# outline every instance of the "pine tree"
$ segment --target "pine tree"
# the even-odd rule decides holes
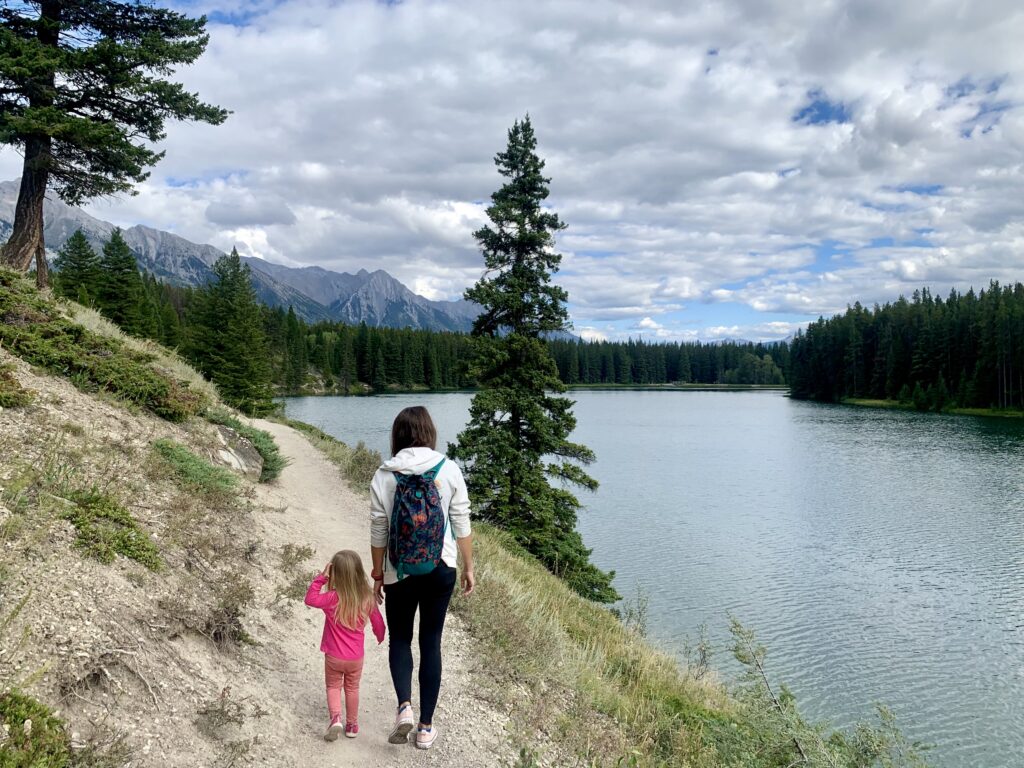
[[[119,229],[114,229],[110,239],[103,247],[100,263],[102,274],[95,303],[102,313],[128,333],[140,334],[141,316],[140,308],[143,298],[142,294],[143,286],[136,258],[125,241]]]
[[[245,412],[257,415],[271,411],[270,371],[262,313],[252,286],[250,267],[241,263],[238,253],[233,249],[231,254],[219,258],[212,268],[216,279],[196,292],[191,312],[187,353],[205,375],[215,383],[221,395],[226,401]]]
[[[519,542],[582,595],[606,603],[619,598],[611,584],[613,575],[595,568],[575,526],[580,502],[563,486],[563,482],[594,490],[598,484],[578,465],[591,463],[595,457],[588,448],[567,440],[576,424],[570,399],[557,396],[566,390],[542,336],[567,328],[566,291],[550,282],[562,259],[553,249],[554,234],[564,226],[557,215],[544,207],[549,181],[542,173],[545,164],[536,153],[536,139],[528,116],[509,130],[507,148],[494,159],[506,183],[492,195],[487,213],[491,223],[474,233],[482,251],[488,273],[464,294],[466,299],[479,303],[484,310],[472,326],[475,339],[474,369],[480,389],[472,401],[469,424],[449,451],[466,466],[469,491],[482,517],[508,530]]]
[[[59,251],[54,265],[58,271],[54,288],[62,295],[90,306],[97,297],[102,274],[99,257],[79,228],[64,244]]]
[[[43,200],[50,185],[66,203],[74,205],[93,197],[125,192],[148,175],[146,170],[163,156],[153,146],[163,138],[167,119],[202,121],[219,125],[228,112],[202,102],[180,84],[164,79],[180,65],[193,63],[206,48],[205,18],[196,19],[137,0],[38,0],[34,2],[4,2],[0,7],[0,142],[18,147],[23,155],[23,170],[11,236],[0,252],[0,263],[25,271],[35,258],[39,284],[46,285],[47,273],[43,232]]]

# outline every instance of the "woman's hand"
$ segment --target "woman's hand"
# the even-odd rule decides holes
[[[461,582],[464,595],[468,596],[468,595],[472,594],[475,588],[475,577],[472,570],[463,570],[461,576]]]
[[[374,597],[378,605],[382,604],[384,600],[383,587],[383,580],[374,580]]]

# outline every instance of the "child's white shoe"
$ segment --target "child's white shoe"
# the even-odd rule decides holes
[[[416,748],[425,750],[430,749],[436,739],[437,733],[437,728],[432,726],[425,728],[421,726],[417,729],[416,738]]]
[[[412,710],[410,705],[406,704],[399,707],[396,716],[395,726],[390,734],[388,739],[389,743],[396,744],[407,743],[409,734],[415,725]]]
[[[344,726],[339,716],[332,719],[328,728],[324,735],[324,741],[333,741],[337,740],[344,730]]]

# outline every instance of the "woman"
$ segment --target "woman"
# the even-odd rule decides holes
[[[391,437],[392,458],[378,469],[371,482],[371,545],[375,596],[379,602],[386,596],[385,609],[389,631],[389,664],[398,702],[395,725],[389,737],[391,743],[405,743],[414,726],[411,693],[413,662],[411,648],[415,613],[419,610],[420,690],[420,716],[415,739],[417,748],[430,749],[438,734],[432,721],[441,681],[441,638],[448,606],[455,586],[457,561],[460,554],[463,562],[462,587],[467,596],[474,590],[470,506],[466,485],[459,467],[436,450],[436,429],[428,412],[423,406],[404,408],[393,422]],[[388,554],[391,519],[399,484],[396,473],[407,478],[426,475],[427,483],[432,478],[438,492],[428,491],[427,498],[437,503],[444,516],[443,542],[436,566],[410,568],[411,575],[400,576],[404,564],[392,562]]]

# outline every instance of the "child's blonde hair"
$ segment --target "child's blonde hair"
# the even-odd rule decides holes
[[[372,589],[365,573],[361,559],[354,550],[341,550],[332,557],[328,587],[338,595],[338,602],[334,618],[339,623],[351,629],[358,629],[360,621],[365,621],[372,609],[374,599]]]

